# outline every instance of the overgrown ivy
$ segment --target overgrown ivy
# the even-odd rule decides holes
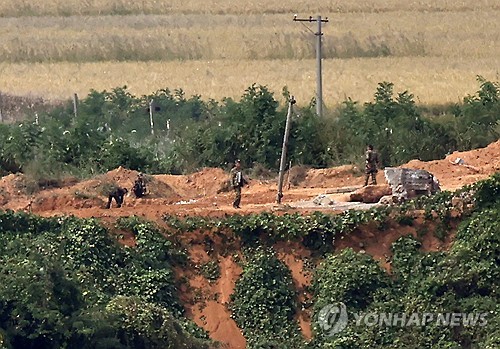
[[[174,283],[171,262],[181,260],[183,253],[175,248],[154,225],[134,218],[121,221],[121,229],[132,229],[137,237],[137,246],[128,248],[120,246],[112,237],[107,229],[94,219],[78,219],[74,217],[54,218],[43,218],[32,215],[8,211],[0,213],[1,238],[0,249],[0,274],[2,278],[0,285],[0,331],[2,335],[3,346],[17,348],[105,347],[114,348],[177,348],[177,343],[183,343],[188,348],[208,348],[207,334],[183,317],[183,308],[180,304]],[[155,313],[152,318],[150,311]]]
[[[247,342],[247,348],[251,349],[264,348],[284,348],[297,349],[303,347],[303,340],[300,333],[299,325],[294,317],[296,306],[295,294],[290,271],[285,264],[279,261],[271,249],[259,247],[246,250],[242,276],[236,282],[234,293],[231,297],[232,301],[231,307],[232,317],[242,330]]]
[[[338,215],[318,213],[305,216],[294,214],[274,215],[267,213],[244,216],[231,216],[220,219],[195,217],[183,220],[172,216],[165,216],[170,231],[164,231],[154,224],[137,217],[122,218],[117,223],[117,228],[133,234],[137,243],[131,247],[120,246],[97,220],[68,217],[43,218],[20,212],[0,212],[1,237],[0,242],[0,344],[8,348],[110,347],[115,348],[177,348],[180,342],[188,348],[208,348],[207,334],[184,316],[174,283],[172,265],[186,265],[187,255],[171,237],[187,231],[204,230],[240,237],[244,250],[242,275],[237,282],[231,305],[232,316],[245,334],[249,348],[355,348],[366,347],[377,348],[464,347],[497,348],[500,342],[500,214],[499,173],[454,193],[447,192],[412,201],[398,208],[381,208],[365,211],[347,211]],[[389,220],[406,221],[414,209],[424,209],[428,219],[446,220],[450,217],[453,198],[463,199],[470,207],[465,211],[449,251],[422,252],[419,237],[404,236],[392,244],[389,276],[371,256],[348,249],[333,254],[334,241],[368,224],[384,231]],[[442,327],[436,325],[405,327],[356,326],[352,319],[345,330],[333,336],[326,336],[316,321],[318,312],[326,305],[342,301],[350,310],[365,314],[373,312],[436,313],[451,312],[488,314],[485,326]],[[271,246],[280,241],[300,241],[309,249],[320,252],[323,262],[316,271],[312,288],[314,339],[305,345],[295,318],[297,304],[290,271],[277,257]],[[214,280],[218,278],[218,270],[212,262],[201,271]]]

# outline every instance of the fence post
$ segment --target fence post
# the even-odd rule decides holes
[[[154,130],[153,113],[153,105],[154,101],[155,100],[151,99],[149,104],[150,118],[151,135],[155,136],[154,135]]]
[[[77,118],[78,100],[78,95],[75,93],[74,92],[73,99],[74,116],[76,118]]]
[[[2,106],[3,108],[3,97],[1,91],[0,93],[0,123],[3,123]]]

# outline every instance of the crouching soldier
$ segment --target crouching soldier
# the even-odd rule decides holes
[[[140,198],[146,195],[147,190],[146,189],[146,185],[144,177],[142,173],[140,173],[134,183],[132,190],[134,194],[137,198]]]
[[[118,208],[120,208],[122,205],[124,201],[124,197],[128,192],[127,188],[116,187],[109,193],[108,198],[108,202],[106,208],[110,209],[113,198],[115,200]]]

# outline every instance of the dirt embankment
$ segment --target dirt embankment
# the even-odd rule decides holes
[[[180,296],[186,310],[186,315],[209,333],[211,338],[224,344],[226,348],[241,349],[246,348],[246,341],[236,323],[231,317],[229,306],[236,282],[242,271],[241,266],[237,263],[241,249],[237,240],[232,237],[216,233],[195,231],[197,232],[186,233],[179,237],[179,241],[189,251],[189,258],[188,267],[175,268],[177,282]]]
[[[31,194],[33,190],[22,174],[6,176],[0,179],[0,209],[27,210],[43,215],[73,214],[84,217],[101,217],[131,215],[136,215],[158,220],[164,214],[219,216],[236,213],[249,213],[274,210],[277,191],[276,180],[264,180],[252,179],[248,187],[243,188],[242,210],[232,209],[232,192],[220,192],[221,188],[228,178],[228,173],[221,169],[206,168],[189,175],[158,175],[146,176],[149,195],[138,200],[130,193],[125,199],[124,208],[108,210],[103,209],[107,200],[106,189],[113,185],[122,186],[130,190],[138,173],[121,167],[112,171],[78,183],[61,181],[60,188],[50,188]],[[500,170],[500,140],[487,147],[466,152],[455,152],[444,159],[427,162],[413,160],[401,167],[426,170],[434,174],[443,189],[454,190],[462,186],[483,179]],[[327,169],[291,168],[290,179],[284,189],[283,204],[289,204],[303,200],[310,200],[318,195],[337,188],[354,187],[362,185],[364,181],[363,172],[351,164]],[[379,183],[385,183],[383,171],[379,171],[377,178]],[[301,213],[305,210],[295,209]],[[339,201],[343,200],[339,195]]]
[[[247,344],[239,328],[231,317],[230,304],[235,285],[242,272],[243,254],[240,240],[231,232],[211,231],[179,232],[173,236],[188,252],[189,258],[187,265],[175,267],[175,275],[180,298],[186,310],[186,315],[209,333],[211,338],[223,344],[222,348],[243,349]],[[412,225],[403,225],[391,220],[382,231],[374,224],[367,225],[334,242],[334,249],[338,251],[348,248],[371,255],[384,268],[390,273],[392,256],[391,249],[392,243],[402,236],[412,235],[422,240],[421,250],[426,252],[447,250],[452,242],[453,233],[441,241],[438,237],[436,224],[425,220],[422,212],[416,212]],[[285,263],[291,272],[294,287],[296,292],[298,305],[295,318],[305,339],[311,339],[313,335],[312,328],[312,313],[310,307],[312,296],[309,292],[315,270],[322,260],[321,255],[303,246],[299,240],[294,242],[279,242],[273,245],[279,259]],[[132,246],[134,245],[133,237],[127,235],[122,243]],[[452,219],[451,225],[453,232],[460,220]]]
[[[500,140],[492,143],[486,147],[464,152],[455,152],[449,155],[444,159],[426,162],[416,160],[415,159],[400,167],[405,167],[415,169],[423,169],[432,173],[439,181],[442,188],[449,190],[455,190],[465,185],[474,183],[478,181],[486,178],[500,170]]]

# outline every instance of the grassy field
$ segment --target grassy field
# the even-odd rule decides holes
[[[440,104],[459,101],[463,96],[477,89],[476,74],[491,80],[499,80],[500,56],[500,3],[484,0],[468,4],[458,0],[400,2],[395,0],[369,1],[324,1],[318,6],[295,0],[287,2],[237,1],[200,2],[195,0],[162,2],[152,1],[105,0],[101,1],[49,0],[42,2],[3,0],[0,4],[0,92],[22,95],[30,94],[50,99],[67,98],[74,93],[85,96],[91,88],[101,90],[126,85],[136,94],[146,94],[162,88],[182,88],[187,95],[200,94],[204,99],[229,97],[238,98],[248,86],[254,83],[266,85],[279,97],[285,84],[302,104],[307,104],[315,94],[315,23],[306,26],[292,21],[294,12],[304,17],[320,14],[331,21],[323,26],[323,58],[324,100],[327,106],[335,106],[347,97],[362,101],[371,100],[378,81],[394,81],[397,92],[408,89],[424,104]]]
[[[483,9],[500,9],[500,4],[493,0],[464,1],[460,0],[426,0],[414,1],[386,0],[353,0],[349,1],[337,0],[325,0],[320,2],[312,3],[301,0],[276,1],[262,0],[243,1],[239,0],[208,0],[202,2],[198,0],[172,0],[168,1],[148,0],[46,0],[42,1],[22,0],[1,0],[0,5],[0,17],[16,17],[34,15],[42,16],[47,15],[54,16],[124,14],[223,14],[236,14],[241,15],[310,12],[332,13],[369,12],[416,11],[465,11]]]

